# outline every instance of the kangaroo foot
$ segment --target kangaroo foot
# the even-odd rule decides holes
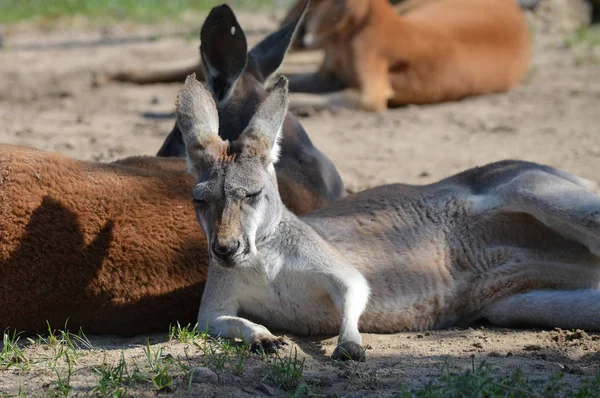
[[[332,359],[337,360],[343,361],[348,360],[361,361],[365,361],[366,357],[365,351],[361,345],[351,341],[346,341],[339,344],[334,351],[332,355]]]
[[[251,352],[258,353],[262,351],[266,353],[271,353],[275,352],[280,349],[285,345],[289,344],[288,340],[284,337],[279,337],[271,335],[259,335],[252,343],[250,348]]]

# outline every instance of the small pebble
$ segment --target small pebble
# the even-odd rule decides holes
[[[210,369],[202,366],[198,366],[193,368],[189,371],[192,375],[192,383],[201,383],[218,384],[218,376],[215,372]]]

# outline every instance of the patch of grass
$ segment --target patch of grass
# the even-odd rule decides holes
[[[247,358],[250,354],[250,350],[248,345],[244,342],[240,344],[236,344],[233,348],[233,355],[231,355],[230,366],[232,372],[237,375],[241,375],[244,371],[245,367],[245,362]]]
[[[566,40],[566,46],[571,47],[583,43],[589,45],[593,47],[600,46],[600,26],[596,25],[591,25],[593,26],[581,27],[576,30],[574,34]]]
[[[223,371],[230,355],[230,344],[224,340],[210,338],[207,334],[203,334],[203,338],[201,342],[194,342],[195,346],[200,349],[204,357],[205,365],[210,368],[216,371]]]
[[[165,360],[162,349],[159,349],[154,352],[152,352],[149,341],[148,339],[144,350],[146,361],[150,368],[149,378],[157,391],[170,391],[173,383],[173,379],[168,373],[172,365],[172,361]]]
[[[296,347],[287,355],[280,356],[278,352],[271,356],[265,356],[266,372],[264,378],[269,380],[278,388],[288,391],[293,391],[297,389],[303,381],[303,375],[305,362],[305,358],[299,359]]]
[[[596,25],[591,25],[593,26],[579,28],[574,34],[565,41],[565,46],[574,52],[574,64],[577,66],[587,63],[591,63],[596,64],[600,63],[600,57],[599,53],[600,47],[600,26]]]
[[[573,389],[569,384],[563,381],[564,374],[559,372],[545,381],[526,379],[521,369],[517,369],[507,377],[502,375],[483,361],[477,368],[473,362],[472,369],[461,374],[452,373],[448,370],[437,379],[420,388],[411,388],[404,384],[402,390],[396,398],[426,398],[459,397],[465,398],[490,397],[503,397],[520,398],[524,397],[549,398],[567,396],[581,398],[600,398],[600,372],[595,379],[589,380],[577,390]]]
[[[189,343],[197,339],[201,338],[204,334],[197,330],[195,325],[193,326],[189,324],[182,328],[178,321],[175,326],[169,326],[169,340],[176,340],[184,344]]]
[[[175,359],[171,359],[172,364],[178,367],[186,376],[188,380],[187,379],[188,390],[187,388],[188,395],[191,391],[194,372],[188,350],[188,347],[185,347],[184,350],[186,362],[185,364],[180,358]]]
[[[16,330],[11,333],[8,329],[4,332],[3,337],[2,349],[0,352],[0,367],[7,369],[11,367],[16,367],[22,370],[30,370],[30,361],[25,356],[19,344],[20,334]]]
[[[52,360],[55,366],[58,361],[63,357],[69,354],[69,360],[73,361],[76,363],[83,354],[85,350],[93,349],[93,346],[80,328],[78,334],[74,334],[69,331],[68,330],[66,322],[63,330],[54,330],[47,321],[48,331],[47,336],[38,336],[37,340],[30,339],[30,342],[37,345],[42,344],[46,345],[52,350],[52,355],[47,355],[43,358],[47,360]]]
[[[67,366],[67,372],[66,376],[61,376],[61,374],[55,366],[54,370],[57,376],[57,380],[53,382],[56,388],[56,392],[61,396],[68,397],[72,387],[70,383],[72,374],[72,363],[69,352],[65,352],[64,356]]]
[[[243,373],[246,358],[250,355],[249,347],[247,343],[243,342],[239,343],[229,339],[215,338],[210,337],[207,333],[201,333],[201,337],[200,341],[195,341],[194,345],[200,350],[204,357],[204,365],[216,371],[221,371],[228,369],[238,375]]]
[[[103,397],[121,398],[129,396],[129,395],[124,387],[143,380],[143,378],[140,374],[138,369],[136,368],[130,373],[127,363],[124,356],[124,351],[122,351],[119,362],[115,365],[108,364],[106,361],[106,351],[104,355],[102,366],[93,368],[93,370],[98,376],[97,386],[93,389],[92,393],[101,395]]]
[[[154,22],[166,18],[175,18],[186,11],[206,11],[223,2],[218,0],[86,0],[0,0],[0,23],[12,22],[31,19],[53,19],[77,16],[85,16],[96,20],[113,21],[133,20],[140,22]],[[252,9],[258,6],[265,6],[282,5],[281,1],[271,0],[234,0],[228,2],[232,7]]]

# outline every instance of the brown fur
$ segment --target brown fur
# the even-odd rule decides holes
[[[203,290],[208,260],[206,238],[196,223],[191,198],[194,179],[185,173],[185,160],[144,157],[127,158],[110,164],[88,163],[69,159],[59,155],[20,147],[0,145],[0,303],[0,329],[11,328],[36,333],[46,330],[46,319],[54,327],[63,327],[68,318],[68,327],[73,330],[82,327],[86,333],[109,333],[125,335],[167,330],[168,325],[178,321],[183,324],[194,323]],[[288,195],[282,192],[289,206],[294,209],[309,207],[315,203],[307,200],[301,195]],[[282,182],[282,190],[295,186],[293,182]]]
[[[190,159],[192,159],[195,164],[207,165],[216,160],[225,163],[233,160],[233,154],[230,153],[230,148],[227,142],[222,141],[219,137],[208,141],[202,146],[191,147],[190,152]]]
[[[392,0],[393,7],[397,13],[402,14],[410,11],[416,8],[433,1],[440,1],[438,0],[402,0],[396,5]],[[303,42],[305,31],[305,22],[311,18],[311,8],[309,8],[306,13],[303,22],[299,25],[298,30],[291,47],[291,50],[301,50],[306,48]],[[303,12],[304,6],[304,0],[297,0],[290,8],[280,24],[281,27],[293,21]],[[127,75],[126,71],[123,75]]]
[[[448,0],[426,1],[403,15],[398,15],[387,0],[345,0],[341,3],[334,0],[313,0],[310,13],[305,22],[307,36],[312,34],[315,45],[325,49],[326,57],[316,78],[340,80],[346,87],[360,91],[359,106],[367,110],[382,111],[387,105],[418,104],[455,100],[468,96],[504,91],[514,86],[527,70],[530,56],[530,41],[525,19],[515,1],[499,0]],[[302,85],[290,81],[290,90],[304,91]]]

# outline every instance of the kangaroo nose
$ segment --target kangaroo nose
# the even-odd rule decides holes
[[[227,258],[231,257],[236,253],[240,246],[239,240],[235,239],[231,239],[226,241],[222,242],[215,240],[212,248],[214,253],[220,257]]]

